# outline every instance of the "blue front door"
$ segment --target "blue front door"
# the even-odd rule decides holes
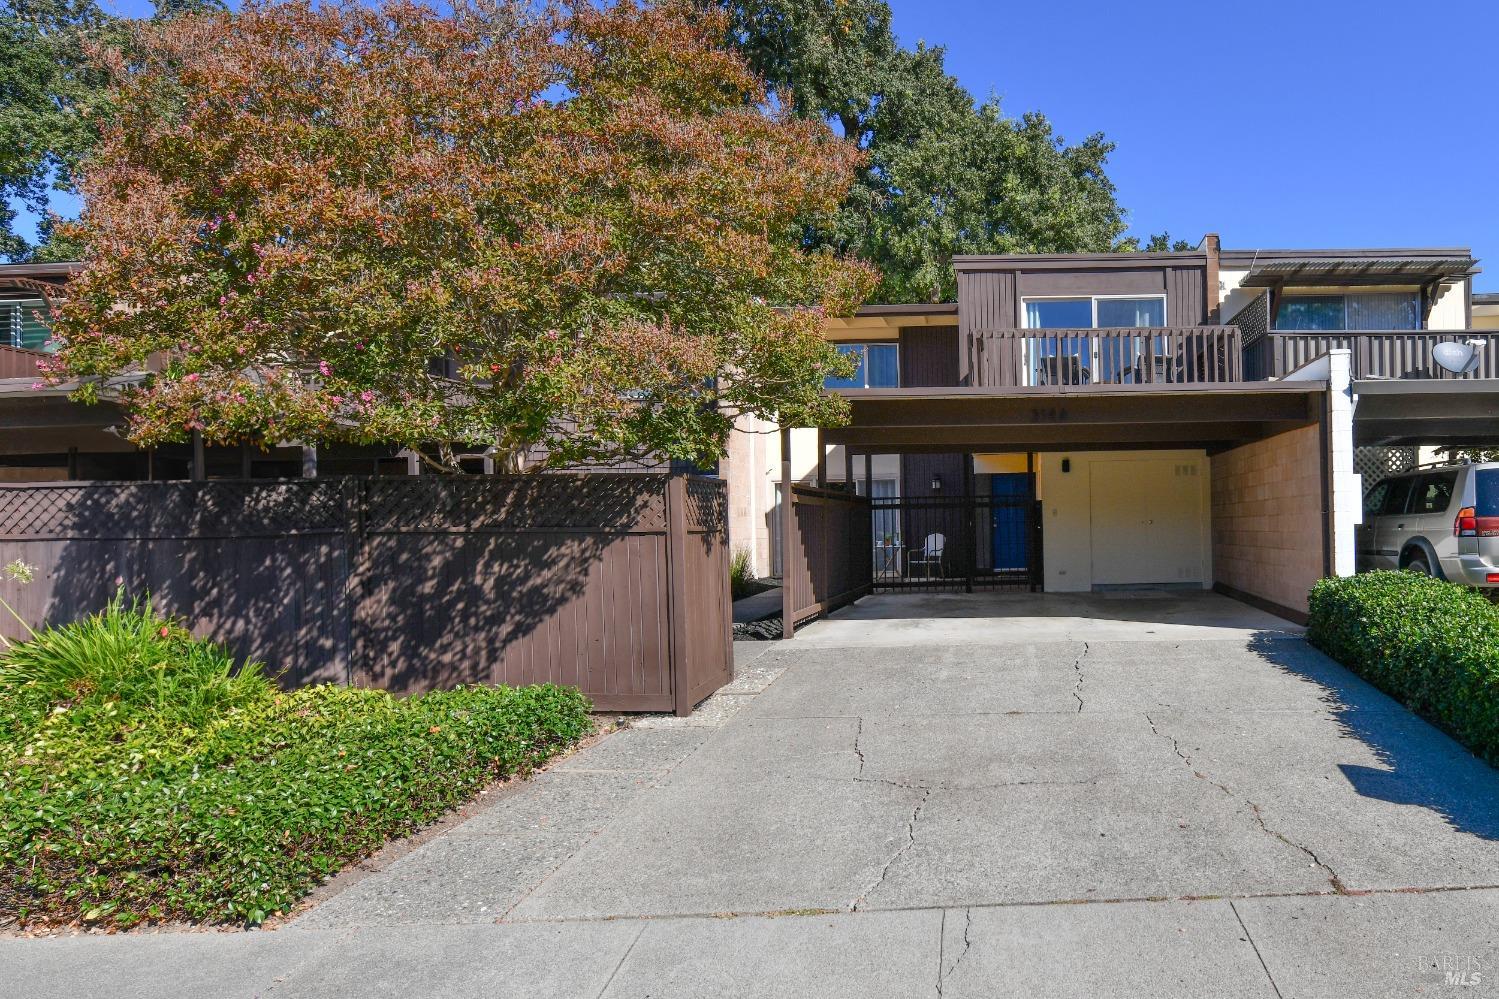
[[[1030,473],[1005,473],[991,475],[991,494],[994,501],[991,507],[993,563],[995,571],[1029,569],[1029,531]]]

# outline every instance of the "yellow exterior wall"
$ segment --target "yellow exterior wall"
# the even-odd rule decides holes
[[[1163,451],[1067,452],[1038,454],[1038,490],[1043,506],[1043,552],[1046,590],[1053,592],[1086,592],[1094,589],[1095,577],[1108,576],[1117,583],[1117,566],[1094,566],[1094,509],[1129,503],[1130,476],[1111,473],[1095,477],[1118,495],[1106,495],[1094,489],[1094,467],[1105,463],[1138,467],[1142,476],[1157,469],[1156,461],[1191,467],[1197,491],[1196,513],[1185,521],[1161,526],[1179,534],[1197,554],[1197,565],[1184,568],[1189,579],[1134,579],[1137,584],[1189,582],[1209,587],[1213,579],[1208,508],[1210,474],[1207,456],[1203,450],[1171,450]],[[1063,460],[1069,461],[1070,471],[1062,472]]]
[[[1464,281],[1453,284],[1447,284],[1442,287],[1442,293],[1432,307],[1425,327],[1432,330],[1460,330],[1467,327],[1466,288]]]
[[[1008,454],[974,454],[974,470],[976,474],[1000,474],[1023,473],[1030,471],[1027,453],[1012,453]]]

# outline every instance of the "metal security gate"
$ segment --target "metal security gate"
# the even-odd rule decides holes
[[[997,490],[993,495],[877,498],[871,499],[873,584],[876,591],[919,590],[967,592],[977,589],[999,589],[1034,592],[1042,586],[1039,506],[1034,497],[1033,479],[1024,475],[1024,489],[1011,492]]]

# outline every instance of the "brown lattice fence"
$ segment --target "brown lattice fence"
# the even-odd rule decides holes
[[[236,650],[282,671],[283,683],[352,682],[406,693],[472,682],[521,684],[548,681],[578,686],[603,710],[685,710],[730,679],[731,653],[725,489],[719,480],[685,476],[588,474],[509,477],[407,477],[287,480],[0,485],[0,563],[19,558],[40,570],[29,586],[0,581],[0,590],[29,621],[64,622],[102,606],[120,583]]]

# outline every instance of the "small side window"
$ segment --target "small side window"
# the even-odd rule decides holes
[[[1413,490],[1415,479],[1407,476],[1390,480],[1390,488],[1385,497],[1380,513],[1386,515],[1404,514],[1407,510],[1407,504]]]
[[[1425,475],[1418,480],[1411,508],[1413,514],[1434,514],[1445,513],[1450,505],[1457,477],[1456,470]]]
[[[1391,484],[1390,480],[1384,480],[1375,485],[1364,497],[1363,511],[1368,515],[1375,515],[1380,513]]]

